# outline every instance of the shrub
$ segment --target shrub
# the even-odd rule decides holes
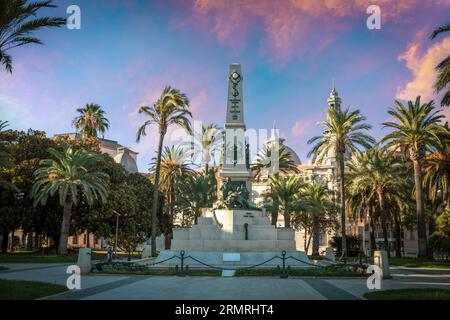
[[[361,251],[360,246],[360,240],[359,238],[355,236],[348,235],[346,236],[347,250],[347,256],[352,257],[357,257],[360,251]],[[336,235],[335,237],[334,235],[330,241],[330,244],[334,249],[336,251],[336,255],[339,256],[342,254],[342,237]]]

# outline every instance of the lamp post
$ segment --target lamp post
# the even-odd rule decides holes
[[[114,255],[116,255],[116,252],[118,240],[118,230],[119,218],[120,214],[116,211],[115,210],[113,211],[116,215],[116,225],[115,236],[114,251]]]

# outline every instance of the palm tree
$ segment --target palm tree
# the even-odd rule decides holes
[[[342,254],[345,262],[347,251],[346,239],[345,212],[345,179],[344,175],[345,161],[345,156],[347,152],[352,152],[356,150],[361,146],[368,149],[375,141],[370,135],[363,133],[363,130],[369,130],[371,126],[365,123],[366,118],[357,110],[350,112],[348,108],[344,110],[336,107],[327,108],[327,120],[321,122],[323,129],[323,135],[311,138],[308,142],[308,144],[316,143],[310,151],[308,157],[312,155],[313,162],[322,162],[331,152],[335,154],[338,162],[339,186],[341,223],[342,245]]]
[[[66,19],[45,17],[41,18],[37,18],[38,9],[53,8],[57,7],[50,1],[40,1],[28,4],[26,0],[2,0],[0,3],[0,62],[4,67],[6,71],[12,73],[12,58],[8,51],[14,48],[29,44],[43,44],[41,40],[33,36],[33,32],[45,27],[57,27],[66,24]]]
[[[449,186],[450,182],[450,146],[444,143],[439,143],[439,144],[435,151],[430,153],[425,156],[424,167],[424,173],[423,182],[424,186],[428,191],[428,196],[431,202],[434,202],[440,198],[444,204],[445,208],[450,208],[450,190]]]
[[[392,153],[378,147],[376,144],[375,146],[363,153],[359,152],[355,152],[348,164],[349,172],[349,177],[354,185],[358,188],[364,190],[368,188],[370,190],[368,197],[376,197],[379,211],[384,241],[384,249],[390,255],[387,227],[386,200],[387,195],[392,194],[398,190],[404,190],[409,187],[405,184],[405,178],[400,175],[402,164],[396,160]]]
[[[189,101],[186,95],[182,93],[177,89],[166,86],[163,91],[160,97],[151,107],[147,106],[143,106],[139,109],[139,113],[147,115],[149,119],[144,122],[137,132],[137,143],[144,136],[146,136],[146,130],[150,125],[155,124],[158,126],[159,136],[155,170],[155,184],[152,208],[152,223],[151,236],[152,256],[156,256],[156,230],[157,218],[158,200],[161,158],[164,138],[168,128],[171,124],[180,126],[190,134],[192,134],[191,124],[189,118],[193,116],[188,109],[189,105]]]
[[[205,175],[200,173],[195,173],[185,177],[179,187],[180,194],[178,202],[184,217],[184,212],[188,212],[194,217],[194,224],[197,224],[197,220],[201,213],[202,208],[212,207],[214,202],[216,199],[216,195],[215,188],[211,187],[214,183],[214,175],[212,174]]]
[[[436,71],[438,72],[438,76],[434,86],[437,93],[445,89],[450,81],[450,54],[436,66]],[[430,39],[433,39],[442,33],[450,31],[450,24],[446,24],[438,27],[433,32]],[[443,97],[441,101],[442,106],[450,106],[450,90],[447,90]]]
[[[8,144],[4,141],[2,136],[0,136],[1,140],[0,141],[0,167],[6,167],[10,165],[11,164],[10,157],[10,150],[9,152]],[[9,126],[8,121],[4,121],[0,120],[0,135],[1,135],[5,132],[5,128]]]
[[[279,209],[283,212],[284,218],[285,228],[290,228],[291,224],[291,213],[295,212],[298,207],[298,204],[295,197],[300,191],[304,184],[303,180],[297,176],[294,175],[289,177],[285,176],[276,176],[270,177],[270,189],[275,202],[279,205]]]
[[[86,104],[86,108],[78,108],[77,110],[78,116],[73,119],[73,126],[77,129],[81,131],[83,138],[90,137],[97,137],[97,134],[100,133],[104,134],[109,127],[109,120],[105,116],[105,112],[102,107],[93,103],[89,103],[91,104]]]
[[[258,178],[263,170],[268,170],[270,176],[279,173],[288,174],[299,173],[299,170],[296,165],[294,161],[292,160],[291,155],[284,145],[269,144],[265,144],[262,149],[257,155],[256,162],[252,165],[252,169],[255,174],[255,178]],[[279,163],[274,163],[274,154],[278,157],[275,160]]]
[[[60,236],[58,250],[59,254],[67,254],[67,240],[69,232],[71,220],[72,207],[78,203],[78,198],[82,195],[90,206],[97,197],[105,204],[108,192],[107,192],[104,179],[109,176],[102,172],[92,170],[92,166],[102,160],[103,156],[97,153],[81,150],[73,151],[70,146],[65,145],[62,152],[51,148],[48,149],[48,153],[52,156],[52,159],[40,160],[40,168],[35,171],[35,182],[32,188],[31,194],[34,199],[35,206],[39,203],[45,205],[49,196],[59,195],[59,204],[64,208],[60,232]]]
[[[353,184],[351,178],[348,178],[349,184],[347,188],[348,194],[347,193],[346,205],[349,215],[354,222],[358,220],[365,223],[367,222],[369,226],[370,253],[372,257],[374,252],[377,249],[375,235],[375,223],[378,219],[379,210],[378,209],[378,201],[373,195],[371,188],[366,185]]]
[[[310,207],[310,212],[312,216],[312,235],[313,239],[312,246],[312,256],[319,256],[320,225],[320,220],[323,215],[325,211],[330,209],[333,207],[333,203],[331,199],[332,193],[328,188],[327,184],[322,180],[315,180],[311,183],[308,183],[304,188],[304,195],[306,201]],[[305,235],[306,238],[306,232]]]
[[[202,123],[201,129],[194,131],[192,137],[192,141],[184,144],[189,148],[189,153],[193,158],[199,156],[197,155],[202,155],[202,160],[204,164],[204,171],[207,176],[209,172],[209,164],[211,160],[211,157],[215,151],[219,150],[220,147],[223,143],[223,138],[222,133],[217,125],[213,124],[209,124],[206,128]]]
[[[427,242],[425,218],[422,170],[422,161],[426,152],[432,148],[438,146],[439,140],[438,136],[444,132],[445,128],[439,124],[444,115],[439,114],[439,110],[434,110],[434,102],[431,101],[427,103],[421,104],[419,95],[415,101],[408,101],[408,105],[406,108],[400,101],[395,100],[396,108],[390,108],[388,112],[397,122],[392,121],[383,123],[384,127],[393,128],[394,130],[381,139],[382,142],[386,142],[386,147],[394,149],[392,151],[403,150],[409,153],[409,158],[413,164],[417,219],[418,221],[418,257],[427,257]]]
[[[169,223],[168,227],[165,231],[166,241],[166,249],[170,248],[170,240],[174,221],[175,215],[174,217],[173,203],[178,192],[178,187],[185,177],[193,172],[189,167],[187,161],[187,157],[181,148],[173,146],[169,147],[166,146],[162,153],[160,168],[160,179],[159,183],[160,187],[167,197],[167,205],[169,213]],[[155,157],[151,163],[150,172],[153,178],[155,176],[155,172],[157,159]]]

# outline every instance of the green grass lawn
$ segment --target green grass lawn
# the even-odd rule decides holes
[[[72,253],[67,255],[45,254],[40,253],[18,252],[10,253],[0,254],[0,263],[72,263],[77,262],[78,257],[77,253]],[[97,253],[92,253],[92,260],[99,260],[106,259],[106,255]]]
[[[414,268],[421,268],[419,267],[428,268],[443,268],[450,269],[450,261],[448,260],[436,260],[428,259],[408,258],[390,258],[389,261],[391,266],[400,266]]]
[[[370,300],[450,300],[450,289],[421,288],[422,289],[406,289],[390,290],[386,290],[371,292],[364,294],[364,297]]]
[[[28,281],[6,280],[0,280],[0,300],[30,300],[40,298],[62,292],[69,290],[64,286],[58,285],[45,283]]]

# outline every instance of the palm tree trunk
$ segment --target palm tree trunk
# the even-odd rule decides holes
[[[347,253],[346,232],[346,224],[345,201],[345,177],[344,172],[345,168],[344,159],[344,153],[341,151],[338,155],[340,181],[339,185],[340,201],[341,226],[342,244],[342,255],[344,263],[346,262]]]
[[[60,233],[58,248],[58,254],[67,254],[67,245],[68,237],[70,229],[70,222],[72,210],[72,197],[69,193],[67,196],[64,208],[61,226]]]
[[[208,175],[209,169],[209,164],[207,161],[205,164],[205,175]]]
[[[384,249],[387,253],[388,257],[390,257],[390,253],[388,239],[387,227],[386,222],[385,201],[385,199],[384,194],[382,190],[377,190],[378,198],[379,202],[380,216],[381,224],[383,235],[383,239]]]
[[[394,218],[395,228],[396,232],[396,251],[395,255],[397,258],[401,258],[401,232],[400,219],[397,213]]]
[[[320,235],[319,224],[319,217],[315,214],[313,214],[312,236],[313,237],[312,250],[312,255],[315,256],[319,256],[319,239]]]
[[[284,216],[285,228],[290,228],[291,223],[289,222],[291,222],[290,219],[290,213],[288,212],[284,212],[283,215]]]
[[[154,258],[157,254],[156,249],[156,231],[157,221],[158,199],[159,187],[160,171],[160,167],[163,143],[165,132],[166,131],[160,128],[158,148],[157,157],[154,191],[152,207],[151,230],[151,253]]]
[[[276,226],[276,225],[278,218],[278,210],[275,210],[271,211],[271,224],[275,226]]]
[[[309,247],[311,243],[312,233],[313,232],[311,232],[308,237],[307,243],[306,244],[306,248],[305,252],[307,253],[309,251]]]
[[[1,250],[2,253],[6,253],[8,248],[8,244],[9,230],[6,228],[5,227],[2,231],[2,235]]]
[[[415,191],[416,201],[416,207],[418,223],[418,258],[427,258],[427,243],[425,215],[423,194],[422,179],[421,165],[417,156],[413,155],[411,158],[414,168]]]

